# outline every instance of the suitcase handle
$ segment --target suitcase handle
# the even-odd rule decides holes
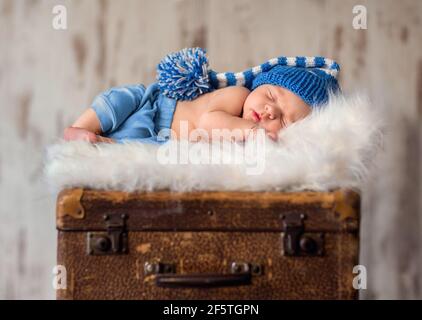
[[[179,288],[196,287],[200,288],[221,287],[249,285],[251,284],[251,278],[252,276],[250,272],[246,273],[230,274],[182,274],[178,275],[172,274],[157,274],[155,280],[156,285],[160,287],[175,288]]]

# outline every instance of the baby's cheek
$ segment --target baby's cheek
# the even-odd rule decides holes
[[[242,118],[245,119],[249,119],[249,114],[250,114],[249,110],[245,105],[242,110]]]
[[[266,128],[265,129],[270,132],[276,133],[282,128],[280,123],[275,122],[271,122],[273,123],[268,124]]]

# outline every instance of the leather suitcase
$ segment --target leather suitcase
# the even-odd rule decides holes
[[[58,264],[65,268],[65,288],[57,290],[57,299],[356,299],[358,295],[352,284],[354,276],[353,268],[358,262],[360,195],[354,191],[338,189],[330,192],[200,192],[178,193],[165,191],[133,193],[76,188],[62,190],[57,199]]]

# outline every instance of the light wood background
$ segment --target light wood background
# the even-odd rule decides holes
[[[207,47],[211,66],[218,71],[239,71],[280,55],[322,55],[336,59],[342,68],[340,81],[345,92],[362,90],[368,93],[373,101],[386,107],[388,130],[383,153],[377,159],[378,167],[373,172],[363,194],[361,261],[367,268],[368,288],[360,293],[362,298],[422,298],[422,261],[421,230],[422,226],[421,187],[422,51],[422,1],[414,0],[399,1],[389,0],[348,1],[325,0],[107,0],[0,0],[0,228],[0,298],[55,298],[52,286],[52,269],[55,263],[55,197],[48,192],[42,173],[45,146],[56,141],[64,129],[87,107],[98,92],[114,85],[140,82],[148,84],[154,80],[156,65],[165,54],[189,46]],[[365,4],[368,15],[368,30],[352,29],[353,5]],[[68,30],[52,29],[52,8],[58,4],[66,5]]]

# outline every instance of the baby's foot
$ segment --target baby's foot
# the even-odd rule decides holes
[[[98,138],[96,134],[83,128],[69,127],[64,130],[64,139],[67,141],[79,140],[86,141],[93,143],[94,143],[98,142]]]
[[[97,136],[97,142],[112,143],[116,143],[116,141],[115,140],[111,138],[105,137],[98,135]]]

